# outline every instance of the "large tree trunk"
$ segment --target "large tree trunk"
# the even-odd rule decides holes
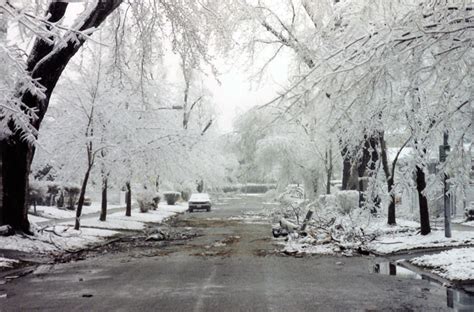
[[[13,125],[9,125],[14,135],[0,140],[0,163],[2,163],[0,197],[0,224],[10,224],[14,229],[29,232],[29,223],[27,217],[27,204],[26,197],[28,193],[28,179],[32,159],[35,151],[34,146],[28,144],[21,138],[23,134],[16,130]],[[36,110],[38,118],[31,123],[38,130],[47,110],[51,95],[62,73],[69,61],[84,43],[86,38],[77,35],[77,40],[71,40],[64,46],[60,47],[51,45],[42,39],[38,37],[27,60],[27,68],[34,79],[38,79],[45,89],[46,97],[40,98],[28,92],[24,93],[19,92],[18,96],[26,106]],[[119,6],[122,0],[105,0],[97,2],[97,6],[92,10],[78,31],[83,31],[92,28],[97,28],[113,10]],[[68,3],[56,1],[49,4],[46,14],[49,22],[55,23],[64,17]]]
[[[420,222],[421,228],[421,234],[426,235],[431,232],[429,215],[428,202],[426,197],[423,193],[426,187],[425,175],[422,167],[416,166],[416,182],[419,201]]]
[[[131,200],[132,196],[131,191],[131,187],[130,182],[126,182],[126,199],[125,197],[126,203],[126,216],[131,216]]]
[[[13,229],[22,231],[26,233],[30,233],[29,228],[29,222],[27,217],[28,207],[27,194],[28,196],[28,176],[30,169],[31,160],[34,153],[34,147],[16,136],[6,140],[0,141],[0,165],[1,169],[0,186],[0,225],[10,225]]]
[[[107,211],[107,196],[108,180],[106,176],[104,176],[102,180],[102,191],[101,204],[101,208],[100,221],[106,221]]]

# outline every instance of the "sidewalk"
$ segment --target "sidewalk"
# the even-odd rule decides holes
[[[35,223],[39,226],[44,226],[50,224],[57,224],[67,222],[75,221],[76,217],[69,217],[71,218],[51,219],[44,221],[37,222]],[[92,212],[84,214],[81,216],[81,220],[92,218],[99,218],[100,214],[100,210],[99,212]],[[124,216],[126,207],[124,206],[120,207],[107,209],[107,215],[109,215],[113,213],[123,211]]]
[[[152,210],[142,214],[138,208],[132,208],[132,213],[130,217],[125,216],[125,207],[115,207],[108,210],[107,221],[99,221],[99,212],[93,211],[94,207],[89,207],[81,218],[81,229],[76,231],[74,228],[75,218],[70,216],[76,212],[60,210],[56,208],[51,208],[38,207],[38,211],[42,209],[47,210],[50,216],[55,216],[53,209],[57,209],[62,218],[49,219],[30,215],[34,236],[29,236],[22,234],[4,237],[0,237],[0,271],[17,267],[22,264],[16,259],[26,261],[25,258],[40,258],[51,254],[75,251],[95,245],[132,231],[142,231],[150,224],[158,224],[171,217],[187,210],[187,202],[182,202],[175,205],[160,204],[157,210]]]

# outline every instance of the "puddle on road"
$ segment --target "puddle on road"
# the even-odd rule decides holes
[[[402,278],[415,279],[422,279],[424,278],[420,275],[412,271],[397,265],[396,263],[392,262],[381,262],[381,263],[374,264],[372,273],[375,273],[385,275],[397,276]]]
[[[394,276],[401,278],[424,280],[427,280],[431,284],[441,288],[445,288],[446,292],[446,306],[456,311],[462,312],[467,311],[474,311],[474,292],[469,292],[459,289],[445,287],[435,280],[426,276],[419,274],[396,264],[396,262],[380,262],[372,266],[372,273]],[[420,288],[421,293],[422,292],[430,291],[428,288]]]

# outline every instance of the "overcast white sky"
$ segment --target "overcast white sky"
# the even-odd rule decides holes
[[[262,80],[258,84],[255,82],[251,83],[248,78],[250,74],[235,68],[220,77],[221,85],[216,83],[212,86],[214,95],[214,99],[217,105],[218,120],[218,124],[222,131],[227,132],[232,130],[232,124],[235,118],[240,114],[244,112],[253,106],[263,104],[273,99],[277,94],[281,85],[285,84],[287,73],[287,63],[277,59],[269,69],[269,71]]]
[[[210,76],[207,83],[214,95],[214,101],[216,104],[217,124],[223,132],[227,132],[231,131],[233,122],[238,115],[248,110],[250,107],[263,104],[273,99],[281,88],[280,86],[286,84],[288,72],[288,55],[281,53],[267,68],[266,73],[260,82],[252,81],[248,81],[251,74],[244,69],[246,61],[245,56],[241,56],[239,60],[231,59],[222,59],[218,62],[222,64],[219,69],[222,74],[218,77],[220,84]],[[68,9],[65,21],[67,23],[72,23],[74,19],[83,9],[83,4],[79,1],[70,1],[71,3]],[[170,67],[168,71],[171,75],[171,79],[180,79],[181,72],[179,68],[179,60],[174,57],[172,57],[165,61]]]

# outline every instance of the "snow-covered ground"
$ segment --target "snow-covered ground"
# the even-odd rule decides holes
[[[449,247],[453,247],[474,244],[474,231],[452,231],[452,238],[444,238],[444,231],[440,230],[433,230],[429,235],[422,235],[411,232],[407,233],[402,233],[383,235],[379,237],[368,245],[369,250],[381,254],[388,254],[396,252],[422,248]]]
[[[87,218],[81,221],[81,226],[86,227],[121,230],[141,230],[145,228],[145,223],[159,223],[172,216],[177,213],[181,213],[187,210],[187,204],[167,205],[161,205],[160,203],[158,210],[151,210],[145,213],[141,213],[138,209],[133,209],[130,217],[125,216],[123,212],[118,212],[108,215],[106,221],[100,221],[96,218]],[[68,225],[73,225],[74,221],[70,221],[61,224]]]
[[[30,214],[29,213],[28,218],[31,223],[36,223],[49,221],[51,219],[47,218],[41,217],[34,215]]]
[[[112,237],[119,233],[115,231],[97,229],[83,228],[77,231],[69,226],[55,225],[42,230],[38,229],[34,229],[35,236],[17,235],[5,237],[0,237],[0,249],[15,250],[26,252],[43,253],[62,250],[70,250],[83,248],[91,244],[99,242],[106,238]]]
[[[101,222],[97,217],[89,218],[86,215],[81,221],[81,229],[77,231],[73,229],[74,222],[68,221],[56,225],[37,227],[34,223],[47,220],[43,218],[34,216],[30,216],[30,220],[33,224],[34,236],[18,235],[4,237],[0,237],[0,249],[16,250],[26,252],[32,252],[41,253],[64,250],[71,250],[83,248],[89,245],[103,241],[105,239],[110,238],[118,234],[120,230],[139,230],[144,229],[147,223],[159,223],[176,214],[187,210],[187,203],[180,203],[174,206],[166,205],[159,205],[159,209],[150,211],[146,213],[142,213],[137,209],[132,209],[132,217],[125,217],[124,212],[119,212],[113,213],[107,216],[107,221]],[[65,218],[69,218],[69,216],[61,215]],[[57,208],[49,207],[57,210]],[[89,209],[89,213],[93,210]]]
[[[453,281],[474,280],[474,248],[460,248],[441,252],[436,254],[419,257],[410,260],[411,263],[420,266],[428,268],[434,273],[442,277]]]
[[[37,215],[44,218],[51,219],[57,219],[74,218],[76,213],[75,210],[67,210],[63,208],[58,208],[54,206],[37,206]],[[100,203],[94,202],[89,206],[83,206],[82,213],[83,215],[100,212]],[[116,205],[108,204],[108,209],[119,208],[124,206],[122,205]],[[31,213],[33,212],[33,208],[30,208],[29,212]]]
[[[243,193],[238,195],[241,195],[239,196],[246,197],[262,197],[266,195],[263,193]]]
[[[474,227],[474,221],[466,221],[466,219],[463,215],[463,217],[457,217],[452,219],[451,222],[455,224],[459,224],[461,225]]]
[[[305,239],[297,240],[290,239],[281,245],[284,245],[282,251],[291,254],[295,253],[298,254],[314,254],[327,255],[331,255],[335,254],[340,251],[334,244],[319,244],[315,245]]]

